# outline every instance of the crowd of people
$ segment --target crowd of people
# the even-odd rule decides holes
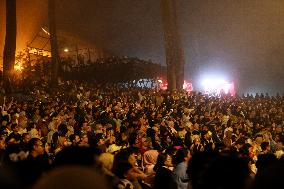
[[[272,97],[267,95],[245,96],[211,96],[200,93],[181,91],[165,91],[149,88],[123,87],[115,85],[103,85],[74,81],[63,81],[57,90],[50,90],[47,84],[43,81],[28,89],[29,93],[15,96],[11,95],[1,97],[0,156],[0,186],[13,188],[60,188],[64,187],[73,188],[93,188],[157,189],[176,188],[180,189],[231,188],[269,188],[282,182],[283,175],[284,107],[284,96],[279,96]]]

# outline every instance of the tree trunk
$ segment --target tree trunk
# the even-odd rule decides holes
[[[161,0],[161,8],[164,27],[164,37],[165,43],[166,59],[167,69],[168,85],[168,89],[171,90],[177,89],[180,90],[182,89],[184,77],[184,65],[183,52],[181,43],[180,38],[178,26],[177,7],[178,2],[174,0]]]
[[[52,55],[51,61],[52,65],[51,78],[51,83],[53,87],[56,87],[58,84],[58,68],[59,60],[58,51],[57,40],[56,27],[55,4],[55,0],[49,0],[48,3],[48,7],[49,25],[50,38],[51,52],[51,57]]]
[[[173,28],[175,47],[175,54],[176,62],[175,60],[176,66],[176,85],[178,90],[182,90],[183,89],[184,77],[184,65],[185,63],[184,58],[184,54],[182,45],[181,38],[179,30],[179,26],[178,21],[179,21],[178,16],[178,11],[179,9],[178,4],[179,6],[178,1],[174,0],[172,0],[173,5],[172,10],[173,8],[173,16],[174,28]]]
[[[6,29],[5,44],[3,54],[3,78],[5,91],[9,93],[10,91],[10,80],[14,66],[15,62],[16,44],[17,23],[16,20],[16,0],[6,0]]]

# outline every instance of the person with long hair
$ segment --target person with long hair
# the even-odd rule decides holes
[[[135,189],[139,189],[142,188],[138,180],[142,180],[146,178],[146,176],[136,165],[136,159],[134,153],[131,149],[123,149],[115,155],[113,163],[112,171],[115,175],[121,179],[126,179],[132,184]],[[127,179],[125,176],[125,174],[127,174]],[[128,169],[125,168],[128,167]]]
[[[170,185],[172,174],[171,168],[173,167],[172,162],[172,157],[167,153],[162,153],[158,155],[157,162],[153,168],[156,173],[155,175],[154,184],[154,189],[159,189],[161,188],[166,189],[170,189]]]

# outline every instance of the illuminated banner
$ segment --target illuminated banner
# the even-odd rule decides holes
[[[192,92],[193,91],[193,87],[192,83],[190,83],[185,80],[184,79],[183,89],[188,92]],[[168,82],[161,79],[156,80],[158,81],[160,89],[165,90],[167,90],[168,86]]]

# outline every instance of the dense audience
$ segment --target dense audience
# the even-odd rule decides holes
[[[161,91],[156,89],[129,87],[114,85],[101,85],[72,81],[61,82],[58,90],[50,90],[43,81],[28,89],[29,93],[6,96],[2,96],[0,136],[0,147],[1,185],[10,188],[52,188],[56,187],[81,188],[158,188],[176,188],[180,189],[191,188],[195,189],[204,188],[262,188],[270,182],[277,184],[283,176],[284,106],[284,97],[279,95],[272,97],[267,95],[245,96],[211,96],[198,93],[188,93],[184,91]]]

